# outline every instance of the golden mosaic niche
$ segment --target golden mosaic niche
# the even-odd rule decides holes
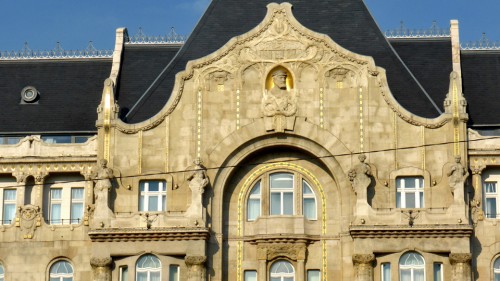
[[[275,71],[280,70],[284,71],[287,75],[286,81],[286,85],[287,91],[289,91],[294,88],[294,82],[293,75],[286,67],[279,65],[270,70],[266,77],[265,85],[265,89],[268,90],[272,89],[274,86],[273,76],[272,75]]]

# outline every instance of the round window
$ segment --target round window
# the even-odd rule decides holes
[[[36,88],[31,86],[26,86],[21,92],[21,97],[23,101],[29,103],[33,102],[37,100],[39,96],[39,93]]]

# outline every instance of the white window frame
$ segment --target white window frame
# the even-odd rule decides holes
[[[8,188],[0,188],[0,201],[2,205],[0,209],[0,215],[1,221],[0,225],[9,225],[13,223],[15,219],[16,213],[15,210],[14,214],[12,218],[6,218],[5,215],[5,211],[7,206],[14,206],[14,211],[17,207],[17,199],[18,193],[16,189]],[[10,200],[6,199],[5,193],[8,191],[14,191],[15,195],[15,198]]]
[[[258,272],[255,270],[245,270],[244,273],[244,281],[250,281],[249,278],[250,280],[249,276],[250,278],[249,274],[252,273],[250,274],[255,274],[255,280],[259,280],[258,277]]]
[[[165,180],[143,180],[139,182],[140,189],[139,187],[140,194],[139,197],[140,202],[139,203],[139,212],[162,212],[167,210],[166,198],[167,194],[166,189],[166,185],[167,185]],[[157,202],[158,210],[149,210],[149,198],[154,196],[158,197]],[[149,191],[149,184],[152,182],[158,182],[158,191]],[[141,201],[142,203],[142,209],[141,206]]]
[[[126,266],[120,266],[119,269],[119,281],[126,281],[130,280],[128,278],[128,266],[124,265]]]
[[[499,217],[500,207],[500,190],[499,192],[500,184],[500,169],[488,169],[482,173],[482,185],[483,211],[486,219],[496,219]],[[495,200],[495,214],[491,214],[491,211],[487,209],[489,207],[488,200]],[[488,190],[488,185],[491,185],[495,187],[494,191]]]
[[[423,270],[424,281],[426,280],[425,264],[425,260],[422,255],[416,252],[405,252],[401,257],[398,264],[399,270],[399,280],[401,281],[402,275],[402,271],[405,270],[405,271],[409,270],[411,276],[409,281],[415,281],[414,274],[416,270]],[[422,259],[423,263],[423,265],[408,265],[402,264],[402,259],[407,255],[412,255],[412,254],[417,256]]]
[[[295,190],[295,183],[296,177],[294,173],[286,172],[274,172],[276,173],[271,173],[269,176],[269,214],[272,216],[295,215],[295,195],[296,197]],[[291,188],[287,187],[285,188],[275,187],[273,188],[271,180],[271,176],[275,175],[279,175],[280,174],[284,174],[291,175],[292,177],[292,183]],[[287,192],[292,194],[292,213],[290,214],[284,214],[284,196]],[[279,194],[280,196],[280,213],[278,214],[273,214],[272,211],[272,194]]]
[[[317,220],[317,202],[316,195],[313,188],[312,187],[305,179],[302,179],[302,213],[304,216],[305,218],[305,200],[308,199],[313,199],[314,201],[314,216],[310,218],[306,218],[306,219],[311,220]],[[310,194],[306,194],[305,191],[305,186],[303,185],[307,185],[307,187],[311,192]]]
[[[380,270],[381,268],[381,281],[391,281],[392,276],[391,267],[391,263],[387,262],[383,262],[385,263],[381,263]],[[388,278],[385,278],[384,270],[388,268],[389,272],[389,274]]]
[[[52,281],[56,281],[54,280],[60,281],[64,281],[68,278],[71,278],[71,280],[74,280],[74,270],[72,265],[69,261],[65,260],[58,260],[52,264],[49,270],[49,280]],[[70,269],[71,269],[71,273],[54,273],[52,272],[55,266],[60,263],[61,263],[69,265]]]
[[[295,270],[292,264],[289,262],[285,260],[276,260],[270,268],[269,278],[270,281],[272,277],[273,278],[280,278],[280,281],[284,281],[286,277],[287,278],[293,278],[293,280],[291,281],[295,281]],[[279,263],[285,263],[289,265],[291,267],[292,271],[293,272],[284,273],[286,272],[273,272],[273,268]]]
[[[172,264],[170,265],[169,266],[169,281],[180,281],[180,274],[181,274],[180,270],[180,266],[176,264]],[[173,270],[174,268],[177,272],[177,278],[174,280],[172,280],[171,275],[172,268]]]
[[[64,225],[79,224],[83,223],[83,216],[84,210],[82,210],[82,218],[78,221],[73,221],[71,212],[73,203],[81,204],[85,207],[85,197],[86,191],[85,187],[86,183],[82,176],[71,175],[59,175],[47,179],[48,183],[43,187],[47,190],[44,196],[44,211],[46,212],[45,217],[49,225]],[[83,199],[72,200],[72,189],[83,189]],[[52,206],[58,204],[60,205],[60,213],[61,217],[58,219],[53,219]],[[52,190],[61,189],[61,198],[52,198],[52,191]]]
[[[321,276],[321,271],[318,269],[309,269],[311,270],[307,270],[306,275],[306,281],[314,281],[316,280],[309,280],[311,279],[310,277],[310,273],[315,272],[319,273],[318,274],[319,279],[317,281],[321,281],[322,275]]]
[[[259,217],[261,216],[262,212],[262,192],[263,188],[262,184],[262,180],[259,179],[253,186],[251,190],[250,191],[247,201],[247,221],[254,221]],[[254,218],[249,216],[251,215],[250,210],[250,201],[258,201],[259,203],[259,210],[258,215]],[[253,192],[257,187],[258,185],[259,189],[259,190],[258,194],[253,194]]]
[[[70,193],[71,191],[70,208],[70,214],[71,224],[78,224],[83,221],[84,209],[85,189],[82,187],[72,187]],[[73,210],[75,205],[77,205],[77,204],[82,206],[81,211],[78,215],[77,213],[77,218],[73,218],[75,214],[74,214]],[[73,191],[77,191],[75,190],[81,190],[82,197],[80,198],[73,198]]]
[[[444,281],[444,270],[443,263],[439,262],[435,262],[433,265],[433,276],[434,280],[432,281]],[[437,280],[436,276],[437,272],[436,271],[439,267],[439,276]]]
[[[414,196],[415,202],[415,208],[424,208],[425,197],[424,190],[424,176],[402,176],[396,178],[396,196],[400,195],[399,205],[395,206],[398,208],[410,208],[406,206],[406,196]],[[406,180],[411,180],[416,182],[415,187],[406,187]],[[421,203],[420,196],[422,193],[422,201]]]
[[[147,275],[146,281],[151,281],[151,273],[159,272],[160,273],[160,277],[159,280],[163,280],[161,279],[162,271],[162,264],[158,257],[155,257],[157,256],[150,254],[140,256],[136,263],[135,269],[136,271],[136,281],[138,278],[138,274],[146,271]],[[147,267],[139,268],[139,264],[138,263],[140,260],[141,258],[149,256],[150,256],[158,260],[159,265],[160,266],[155,268]]]
[[[493,270],[493,280],[496,280],[497,275],[498,276],[500,277],[500,257],[497,257],[494,262],[493,265],[492,272]]]

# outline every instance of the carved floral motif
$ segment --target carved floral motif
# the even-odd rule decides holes
[[[20,220],[19,225],[23,234],[23,239],[31,239],[34,237],[34,233],[37,227],[41,225],[40,207],[32,205],[26,205],[18,208],[19,216]]]

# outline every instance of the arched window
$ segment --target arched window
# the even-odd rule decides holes
[[[423,257],[419,254],[415,252],[408,252],[400,257],[399,265],[400,281],[425,281],[425,263]]]
[[[5,271],[3,266],[4,265],[0,263],[0,281],[4,281],[5,279]]]
[[[61,260],[56,262],[50,267],[49,276],[49,280],[52,281],[73,281],[73,268],[69,262],[64,260]]]
[[[292,265],[292,264],[287,261],[283,260],[279,260],[274,263],[271,267],[270,272],[270,281],[293,281],[295,280],[295,276],[294,269]]]
[[[161,281],[161,262],[156,256],[148,254],[150,255],[145,255],[140,257],[136,264],[136,281]]]
[[[494,281],[500,281],[500,258],[497,258],[494,263],[493,269]]]
[[[302,214],[306,219],[313,220],[317,220],[317,203],[316,196],[312,187],[308,182],[301,174],[294,172],[271,172],[265,174],[256,181],[249,193],[247,199],[247,221],[255,221],[259,216],[264,215],[276,216],[285,215],[297,215]],[[296,206],[296,202],[301,202],[301,205]],[[263,202],[267,202],[265,206],[262,205]]]

